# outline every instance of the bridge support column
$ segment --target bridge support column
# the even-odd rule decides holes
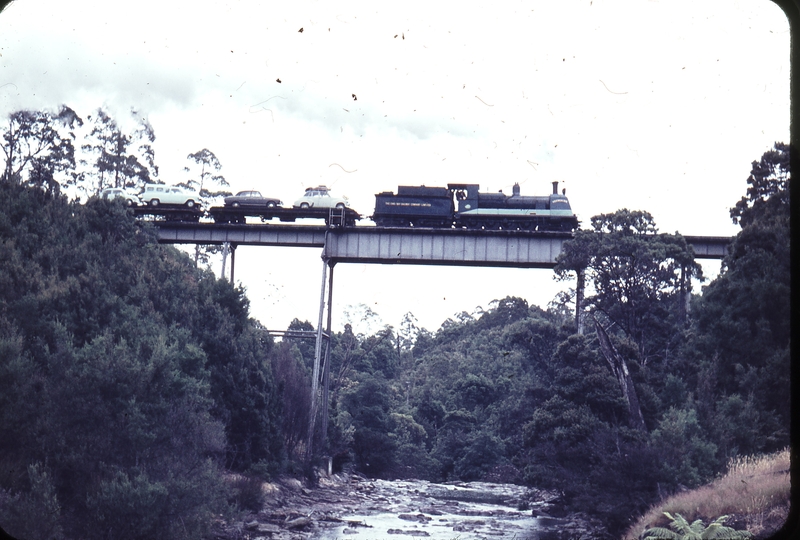
[[[231,266],[231,273],[230,271],[231,279],[231,284],[235,286],[235,253],[237,245],[235,244],[230,244]]]
[[[322,381],[323,385],[322,400],[321,438],[323,442],[326,441],[328,424],[329,386],[330,362],[330,356],[332,344],[331,339],[332,333],[332,307],[333,285],[333,273],[335,262],[329,262],[328,301],[328,305],[326,332],[327,334],[326,343],[322,373]]]
[[[323,440],[327,431],[327,426],[329,375],[330,341],[332,318],[331,308],[332,302],[333,274],[333,267],[335,263],[330,262],[327,258],[323,258],[323,264],[320,297],[320,302],[312,380],[310,411],[306,451],[306,466],[310,468],[314,453],[314,447],[316,431],[316,423],[321,411],[322,415],[322,436]],[[326,276],[327,275],[328,297],[327,335],[323,330],[323,320],[325,309]],[[321,397],[319,385],[321,378],[323,383],[323,394]],[[323,341],[325,341],[325,348],[323,354]],[[330,273],[328,277],[327,271],[330,266]]]

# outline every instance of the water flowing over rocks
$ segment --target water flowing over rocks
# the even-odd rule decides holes
[[[354,540],[425,538],[437,540],[472,540],[494,538],[545,540],[577,539],[590,540],[603,538],[596,525],[584,516],[568,515],[560,511],[558,494],[515,485],[478,482],[437,484],[418,480],[374,480],[350,473],[320,477],[318,488],[308,488],[296,479],[285,479],[264,485],[265,504],[260,512],[246,516],[243,521],[230,524],[217,524],[216,535],[219,540],[332,540],[350,538]]]

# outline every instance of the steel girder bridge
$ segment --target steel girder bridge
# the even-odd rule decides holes
[[[572,233],[486,230],[402,228],[387,228],[364,226],[341,228],[329,228],[322,226],[262,224],[227,224],[164,222],[151,222],[157,227],[159,241],[163,243],[218,245],[228,244],[233,247],[242,245],[322,248],[322,258],[333,265],[339,262],[391,264],[409,264],[532,268],[553,268],[564,242],[572,238]],[[723,259],[731,237],[685,236],[694,250],[696,259]]]
[[[305,337],[315,337],[316,341],[312,383],[311,412],[307,444],[307,461],[313,457],[316,420],[320,413],[320,404],[328,402],[329,372],[329,345],[323,353],[323,341],[328,342],[331,334],[332,316],[333,267],[338,263],[408,264],[532,268],[553,268],[565,242],[573,237],[572,233],[489,230],[407,228],[388,228],[365,226],[347,227],[265,224],[222,224],[155,221],[160,243],[177,244],[231,245],[231,281],[234,281],[235,249],[238,245],[322,248],[322,273],[319,316],[316,333]],[[721,259],[725,256],[732,237],[686,236],[698,259]],[[323,408],[320,430],[321,434],[327,433],[327,413]],[[327,293],[327,331],[322,332]],[[323,388],[320,396],[320,382]]]

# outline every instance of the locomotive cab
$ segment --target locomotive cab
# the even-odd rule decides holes
[[[457,202],[456,212],[462,212],[479,208],[479,184],[448,184],[448,188]]]

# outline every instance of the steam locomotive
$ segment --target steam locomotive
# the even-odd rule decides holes
[[[448,184],[447,188],[419,186],[399,186],[396,195],[392,192],[376,193],[376,206],[372,219],[378,226],[393,227],[420,227],[519,230],[571,231],[578,227],[578,219],[572,211],[564,191],[558,194],[558,181],[553,183],[553,193],[546,196],[521,196],[519,184],[514,183],[511,196],[501,193],[480,193],[478,184]]]
[[[386,191],[376,194],[376,205],[371,219],[380,227],[462,228],[468,229],[544,231],[571,231],[577,228],[579,223],[564,192],[558,194],[558,182],[553,182],[553,192],[545,196],[521,196],[519,184],[514,184],[511,196],[503,193],[479,193],[479,184],[449,184],[445,187],[411,186],[398,186],[397,193]],[[209,217],[216,223],[246,223],[246,217],[256,217],[264,221],[275,219],[285,222],[294,222],[298,219],[324,219],[328,226],[352,226],[363,217],[350,208],[287,208],[275,205],[251,206],[227,205],[210,208],[205,212],[198,207],[160,205],[156,207],[140,206],[134,208],[134,214],[174,221],[198,221],[202,217]]]

